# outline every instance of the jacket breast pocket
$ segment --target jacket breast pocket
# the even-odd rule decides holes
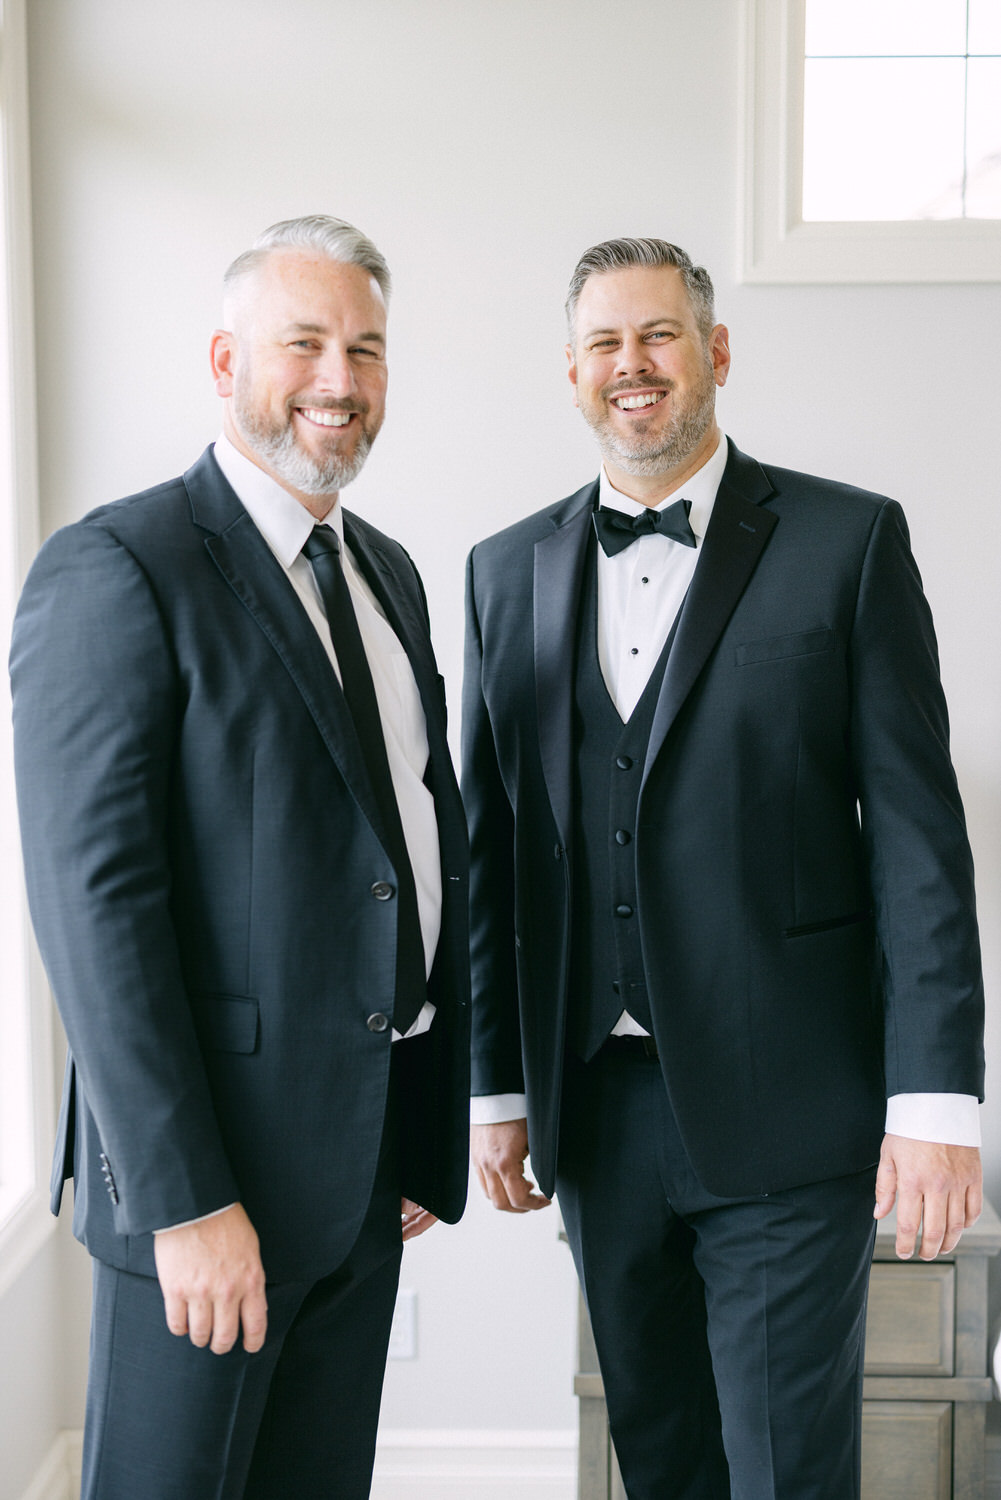
[[[809,631],[768,638],[736,646],[735,657],[737,665],[752,664],[786,659],[799,656],[818,654],[833,649],[835,642],[835,631],[829,627]]]
[[[216,1050],[250,1055],[257,1050],[259,1031],[259,1005],[255,998],[216,994],[201,994],[192,997],[196,1028],[204,1046]]]

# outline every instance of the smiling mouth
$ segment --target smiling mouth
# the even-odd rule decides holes
[[[612,398],[612,403],[619,411],[633,411],[651,407],[663,401],[667,394],[666,390],[641,393],[626,392]]]
[[[299,415],[315,425],[328,428],[338,428],[346,426],[351,420],[354,413],[318,408],[295,407]]]

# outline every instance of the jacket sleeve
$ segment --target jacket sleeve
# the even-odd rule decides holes
[[[519,1023],[515,936],[514,813],[501,775],[483,680],[484,663],[475,574],[475,548],[467,563],[466,632],[462,719],[462,789],[470,833],[470,892],[472,1008],[472,1094],[487,1095],[524,1092]]]
[[[16,779],[29,904],[45,967],[64,1022],[82,1096],[93,1117],[116,1187],[115,1230],[134,1235],[201,1216],[241,1197],[222,1145],[185,989],[172,919],[167,826],[175,731],[183,706],[175,660],[152,586],[135,557],[100,523],[86,522],[57,533],[42,550],[27,580],[16,618],[11,653]]]
[[[912,554],[903,513],[895,502],[887,501],[876,517],[863,566],[851,638],[852,754],[857,776],[862,835],[868,863],[876,926],[882,951],[887,1093],[952,1092],[982,1097],[984,1001],[974,895],[972,860],[959,793],[949,753],[949,731],[932,620]]]

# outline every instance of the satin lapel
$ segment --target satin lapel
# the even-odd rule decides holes
[[[563,846],[569,846],[572,826],[573,685],[577,615],[597,484],[580,493],[584,501],[565,523],[534,546],[534,646],[536,701],[542,766],[550,801]]]
[[[283,571],[248,514],[240,508],[240,514],[223,534],[208,537],[205,545],[226,582],[248,610],[280,658],[301,695],[344,780],[363,813],[385,844],[381,821],[359,743],[340,685],[316,632]]]
[[[750,499],[729,481],[732,465],[727,470],[716,499],[699,560],[679,621],[656,707],[644,770],[645,780],[683,704],[694,685],[743,592],[779,518]],[[742,464],[760,477],[758,500],[772,489],[759,466],[737,454]]]

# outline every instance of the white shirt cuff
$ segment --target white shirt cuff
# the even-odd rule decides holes
[[[470,1123],[474,1125],[496,1124],[523,1119],[527,1117],[527,1097],[523,1094],[510,1093],[490,1096],[473,1096],[470,1101]]]
[[[922,1141],[960,1146],[979,1147],[981,1143],[979,1103],[975,1096],[949,1093],[907,1093],[891,1096],[887,1101],[885,1129],[887,1133]]]
[[[172,1230],[207,1221],[207,1220],[218,1216],[237,1205],[233,1203],[210,1213],[188,1221],[183,1221],[177,1224],[167,1226],[153,1231],[154,1234],[168,1232]]]

